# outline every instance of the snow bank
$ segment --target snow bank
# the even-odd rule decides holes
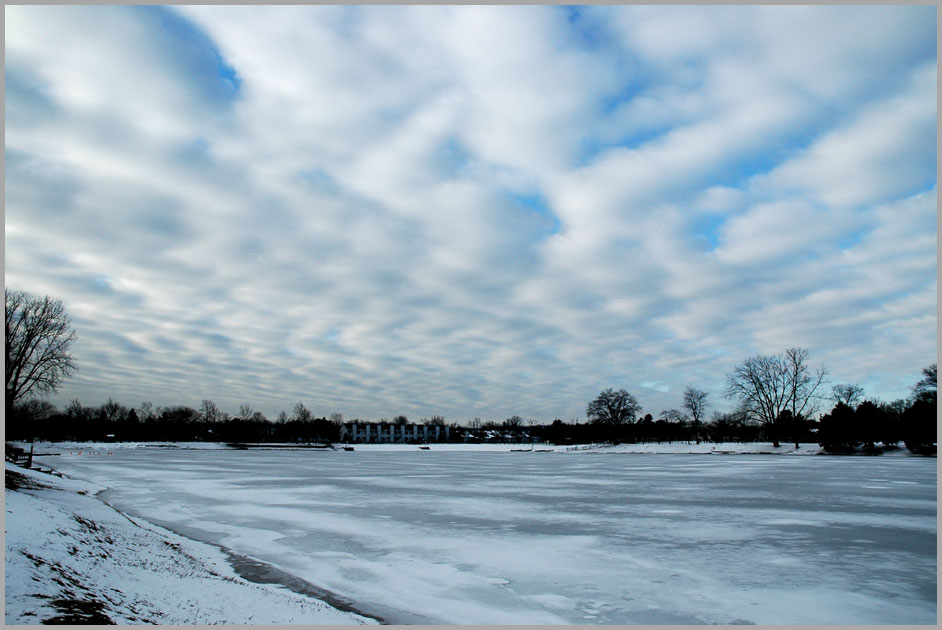
[[[339,610],[317,600],[288,591],[282,587],[250,583],[237,576],[226,562],[221,550],[133,520],[90,495],[97,489],[89,484],[24,469],[7,463],[5,500],[6,586],[5,624],[65,623],[194,625],[213,624],[372,624],[374,620]]]
[[[564,449],[573,452],[620,453],[653,454],[704,454],[729,455],[829,455],[818,443],[800,443],[796,450],[794,443],[783,442],[776,448],[770,443],[741,443],[737,442],[723,443],[680,443],[652,443],[612,445],[586,445],[571,447]],[[905,457],[916,456],[904,447],[892,446],[880,451],[885,446],[877,441],[875,454],[884,457]],[[858,451],[852,455],[869,456],[872,455],[864,451]]]
[[[607,444],[583,444],[564,446],[545,444],[489,444],[435,443],[421,446],[413,444],[335,444],[334,449],[352,447],[354,451],[401,451],[408,452],[421,451],[454,452],[511,452],[515,451],[554,452],[640,453],[663,454],[754,454],[813,455],[822,453],[822,448],[817,443],[802,443],[796,451],[794,444],[782,443],[777,449],[770,443],[726,443],[663,442],[657,443],[623,444],[615,446]],[[59,442],[55,443],[37,442],[34,446],[35,453],[75,453],[82,451],[91,455],[127,449],[170,449],[211,450],[232,448],[223,443],[211,442],[121,442],[115,443],[93,442]],[[282,444],[252,444],[253,449],[282,449],[293,446],[304,449],[304,445]],[[31,444],[18,442],[17,445],[29,450]]]
[[[41,453],[69,451],[110,451],[128,449],[176,449],[207,450],[226,449],[230,448],[226,444],[217,442],[46,442],[38,441],[33,444],[35,453]],[[30,442],[11,442],[29,452]]]
[[[649,454],[706,454],[729,455],[743,454],[796,455],[817,455],[826,454],[820,445],[815,443],[801,443],[797,450],[792,443],[782,443],[776,448],[770,443],[761,442],[753,443],[730,442],[726,443],[661,442],[617,445],[603,444],[583,444],[564,446],[545,444],[489,444],[435,443],[421,446],[413,444],[334,444],[333,449],[351,448],[355,451],[372,452],[403,452],[426,451],[449,452],[503,452],[526,451],[539,452]],[[231,449],[227,444],[215,442],[120,442],[116,443],[96,442],[36,442],[33,446],[36,453],[75,454],[80,451],[91,456],[112,453],[119,450],[134,449],[206,450]],[[252,450],[294,450],[289,447],[309,448],[305,445],[287,444],[252,444]],[[887,450],[882,456],[907,456],[911,454],[905,447],[894,450]],[[30,443],[15,442],[29,452]]]
[[[782,443],[777,449],[770,443],[708,443],[682,442],[666,443],[655,443],[625,444],[618,445],[602,444],[584,444],[565,446],[545,444],[464,444],[436,443],[423,446],[400,444],[338,444],[336,448],[351,447],[356,451],[408,451],[425,450],[439,452],[513,452],[518,451],[541,452],[578,453],[588,452],[595,453],[683,454],[749,454],[816,455],[822,453],[822,448],[817,443],[802,443],[797,450],[790,444]]]
[[[770,443],[757,442],[753,443],[741,443],[737,442],[721,443],[713,443],[677,442],[675,443],[653,443],[623,444],[615,446],[607,445],[595,445],[574,447],[574,450],[607,453],[672,454],[711,454],[724,455],[747,454],[802,455],[816,455],[822,453],[822,448],[817,443],[800,443],[798,450],[793,443],[783,443],[777,448]]]

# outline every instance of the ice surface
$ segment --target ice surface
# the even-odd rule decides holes
[[[524,624],[747,623],[772,624],[931,624],[936,622],[936,463],[934,459],[683,455],[602,455],[591,453],[438,452],[359,448],[354,453],[329,451],[117,450],[107,457],[84,457],[68,453],[42,462],[108,489],[102,496],[122,510],[272,565],[355,603],[358,609],[396,623]]]

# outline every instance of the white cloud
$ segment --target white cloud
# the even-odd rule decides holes
[[[848,229],[847,222],[851,217],[849,213],[819,208],[802,201],[778,201],[758,205],[724,223],[720,246],[716,249],[716,256],[722,263],[730,265],[753,265],[766,263],[784,258],[816,258],[820,246],[831,246],[836,235]],[[851,226],[856,229],[862,226]]]
[[[156,18],[148,12],[98,7],[34,7],[12,6],[6,8],[6,47],[8,64],[39,82],[45,94],[63,109],[88,118],[106,117],[108,124],[126,125],[152,138],[182,140],[202,126],[209,125],[230,91],[221,77],[213,76],[215,60],[207,59],[202,42],[192,38],[178,42],[175,37],[155,35]]]
[[[936,63],[921,67],[912,73],[912,85],[901,94],[866,107],[854,120],[827,133],[816,140],[811,147],[756,180],[757,187],[800,193],[822,203],[834,206],[856,206],[874,204],[925,189],[935,181],[935,166],[934,162],[937,112],[936,89]]]
[[[718,396],[723,372],[748,355],[803,344],[824,361],[868,367],[845,373],[895,393],[900,377],[934,360],[935,202],[934,174],[935,36],[924,29],[925,8],[731,7],[585,7],[578,21],[560,7],[19,7],[7,7],[7,285],[61,296],[77,320],[79,370],[59,398],[191,404],[210,397],[231,411],[245,401],[273,416],[302,398],[316,413],[368,417],[445,414],[448,418],[578,417],[601,387],[632,389],[648,412],[677,406],[683,386],[692,382]]]

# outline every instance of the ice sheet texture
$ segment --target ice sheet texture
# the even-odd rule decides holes
[[[349,452],[116,450],[109,456],[69,454],[45,460],[66,473],[110,488],[103,496],[119,509],[266,562],[355,602],[359,609],[395,623],[497,624],[732,624],[930,624],[936,622],[936,460],[919,458],[809,457],[540,453],[359,451]]]

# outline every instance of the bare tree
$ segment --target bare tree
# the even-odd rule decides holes
[[[74,360],[68,348],[76,338],[70,317],[66,313],[61,301],[47,296],[40,297],[26,292],[5,290],[5,401],[8,418],[15,403],[31,395],[44,395],[55,391],[63,379],[68,378],[75,369]]]
[[[32,422],[39,421],[43,421],[48,419],[58,412],[57,408],[46,400],[30,399],[18,405],[18,416]]]
[[[727,375],[726,396],[731,399],[738,399],[743,410],[747,411],[749,417],[764,423],[770,428],[773,445],[778,447],[778,440],[774,430],[774,422],[786,404],[787,387],[786,382],[787,376],[779,357],[764,355],[757,355],[746,360],[735,368],[733,372]]]
[[[509,418],[508,418],[503,421],[503,427],[508,428],[514,429],[519,428],[523,425],[523,420],[519,415],[515,415]]]
[[[98,417],[107,422],[117,422],[125,419],[128,413],[128,409],[118,402],[111,398],[109,398],[106,403],[102,404],[98,410]]]
[[[802,417],[807,418],[813,415],[817,410],[822,397],[818,391],[829,373],[822,365],[812,371],[808,363],[809,351],[799,347],[793,347],[785,351],[785,359],[789,374],[788,382],[790,403],[789,408],[793,416],[796,420]]]
[[[634,397],[624,389],[615,391],[611,388],[604,390],[592,401],[587,406],[587,416],[592,422],[617,426],[633,421],[635,416],[642,409]]]
[[[343,423],[343,413],[335,412],[330,414],[329,418],[332,423],[339,426]]]
[[[92,416],[92,410],[83,406],[78,398],[73,398],[70,401],[65,410],[65,414],[71,421],[88,421]]]
[[[294,408],[293,419],[297,421],[306,422],[313,420],[313,415],[311,411],[307,409],[303,402],[299,401]]]
[[[863,397],[864,393],[864,389],[860,386],[856,384],[837,384],[832,387],[832,393],[831,397],[835,404],[842,403],[846,405],[852,409],[856,408],[857,404]]]
[[[139,416],[142,421],[150,421],[154,419],[157,415],[154,409],[154,407],[151,401],[143,401],[140,405],[140,411]]]
[[[685,390],[683,400],[683,407],[689,412],[693,422],[696,443],[700,444],[700,429],[701,423],[707,404],[707,392],[688,386]]]
[[[731,441],[734,435],[739,433],[745,421],[745,419],[742,414],[735,411],[724,413],[718,411],[714,411],[709,425],[714,441],[723,442]]]
[[[253,416],[253,411],[248,404],[241,404],[239,410],[238,417],[241,421],[246,422],[250,421]]]
[[[914,399],[936,400],[937,392],[937,364],[934,363],[922,370],[923,378],[913,387]]]
[[[671,408],[672,409],[662,410],[659,415],[659,420],[666,422],[677,423],[685,423],[689,420],[687,416],[679,410]]]
[[[204,421],[210,423],[215,423],[221,420],[221,415],[217,405],[212,400],[204,399],[201,404],[200,413],[201,416]]]
[[[688,440],[686,429],[689,420],[688,416],[679,410],[671,408],[660,412],[658,420],[659,425],[666,422],[667,426],[659,426],[657,432],[658,440],[667,439],[671,444],[675,438],[681,440]]]
[[[793,418],[806,417],[814,413],[819,398],[817,392],[828,372],[822,367],[812,372],[807,362],[808,352],[800,348],[791,348],[782,355],[771,356],[759,355],[747,359],[727,375],[726,397],[738,400],[750,416],[766,425],[774,446],[779,447],[779,439],[775,422],[783,410],[789,409]]]

